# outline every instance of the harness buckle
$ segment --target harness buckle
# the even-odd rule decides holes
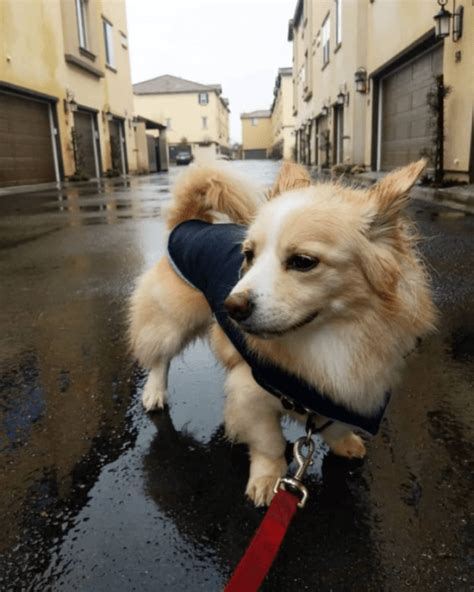
[[[297,493],[301,496],[300,500],[297,504],[299,508],[303,508],[307,500],[309,494],[307,489],[305,485],[300,481],[294,478],[290,477],[282,477],[284,478],[279,478],[274,488],[274,493],[277,493],[279,489],[289,490],[292,493]]]
[[[299,509],[305,506],[308,496],[308,490],[302,482],[302,479],[307,470],[313,463],[312,459],[315,448],[314,442],[312,439],[313,427],[309,426],[306,436],[301,437],[294,443],[294,454],[295,460],[298,466],[296,473],[292,476],[284,477],[277,480],[273,491],[277,493],[279,489],[285,489],[300,494],[301,498],[298,504]],[[302,452],[306,447],[307,453]]]

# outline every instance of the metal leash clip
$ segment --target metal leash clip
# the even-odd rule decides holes
[[[279,489],[284,489],[292,493],[298,493],[301,497],[297,507],[303,508],[309,495],[306,486],[302,483],[302,479],[307,470],[313,463],[312,459],[315,449],[315,445],[312,439],[314,428],[312,422],[308,422],[306,436],[301,437],[295,441],[294,448],[294,455],[298,468],[294,476],[282,477],[275,483],[274,492],[277,493]],[[308,450],[306,455],[302,452],[305,448]]]

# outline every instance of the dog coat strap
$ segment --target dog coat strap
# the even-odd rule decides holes
[[[206,298],[219,324],[240,354],[250,367],[255,381],[265,390],[280,399],[285,407],[303,413],[314,413],[361,429],[371,434],[376,434],[389,400],[389,393],[385,394],[381,406],[370,416],[363,415],[335,402],[305,381],[273,364],[260,360],[248,347],[243,333],[229,317],[223,304],[233,287],[237,284],[243,259],[241,248],[246,232],[246,227],[234,224],[210,224],[196,219],[180,223],[170,234],[168,245],[168,253],[172,266],[191,286],[200,290]]]

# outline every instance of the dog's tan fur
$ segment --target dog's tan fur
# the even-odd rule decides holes
[[[383,394],[395,385],[400,375],[405,355],[413,348],[416,339],[433,329],[435,315],[426,274],[415,249],[413,229],[402,213],[411,187],[426,166],[420,161],[392,173],[370,190],[358,190],[331,183],[312,185],[306,169],[293,163],[285,163],[264,204],[249,186],[220,169],[193,169],[177,184],[168,220],[169,228],[191,217],[213,222],[216,211],[250,227],[243,248],[254,251],[254,261],[244,266],[242,278],[231,292],[229,299],[252,293],[258,304],[250,324],[242,324],[249,346],[259,355],[302,377],[335,400],[361,413],[369,413],[380,405]],[[248,367],[217,324],[212,324],[210,307],[201,293],[190,287],[175,274],[167,259],[163,259],[141,278],[131,300],[130,331],[132,349],[139,362],[151,371],[142,396],[146,410],[163,408],[166,402],[166,381],[169,362],[193,339],[206,333],[210,327],[213,351],[228,370],[225,421],[228,437],[249,444],[251,463],[247,494],[258,505],[270,503],[274,481],[285,472],[284,450],[285,444],[280,423],[284,410],[279,401],[256,384]],[[366,451],[363,442],[344,425],[335,423],[323,433],[334,453],[350,457],[363,457]],[[318,258],[319,264],[310,272],[300,273],[286,269],[284,263],[293,252]],[[315,310],[318,316],[298,329],[289,330]]]

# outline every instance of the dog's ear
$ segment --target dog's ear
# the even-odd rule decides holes
[[[277,178],[269,194],[269,200],[289,190],[307,187],[311,185],[311,178],[305,167],[292,161],[285,161],[280,170]]]
[[[370,218],[368,233],[371,240],[378,240],[391,239],[397,227],[398,218],[401,212],[406,206],[409,200],[409,192],[427,165],[427,161],[423,159],[409,165],[394,171],[386,176],[368,191],[371,204],[373,207]]]
[[[360,261],[363,272],[368,282],[374,291],[384,302],[388,307],[393,302],[396,292],[396,286],[400,273],[398,265],[391,253],[379,245],[374,245],[363,254]],[[377,249],[374,253],[374,248]]]

